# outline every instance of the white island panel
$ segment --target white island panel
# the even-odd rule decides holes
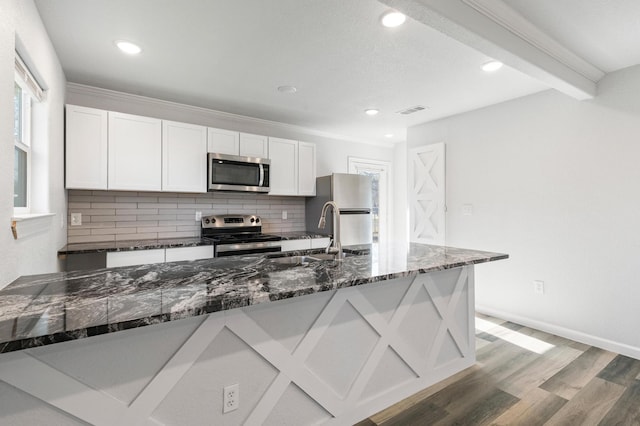
[[[436,271],[241,308],[84,339],[0,355],[0,381],[5,382],[0,409],[0,423],[10,420],[12,424],[31,424],[35,421],[46,422],[53,406],[62,424],[173,424],[186,425],[217,424],[352,424],[475,363],[473,265],[458,268]],[[235,383],[240,385],[240,408],[226,414],[222,414],[222,388]]]

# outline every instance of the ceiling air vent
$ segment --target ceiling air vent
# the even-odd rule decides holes
[[[427,107],[418,105],[413,107],[412,107],[396,112],[399,114],[403,115],[407,115],[420,111],[427,109]]]

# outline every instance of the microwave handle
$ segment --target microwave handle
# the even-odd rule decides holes
[[[262,187],[264,183],[264,166],[263,164],[259,164],[259,184],[258,186]]]

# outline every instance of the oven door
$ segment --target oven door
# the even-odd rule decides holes
[[[282,251],[279,240],[274,242],[259,242],[249,243],[227,244],[215,244],[214,249],[214,257],[222,257],[239,255],[278,252]]]
[[[248,157],[235,156],[213,153],[208,153],[208,191],[223,190],[253,192],[269,192],[269,177],[270,161],[267,159]]]

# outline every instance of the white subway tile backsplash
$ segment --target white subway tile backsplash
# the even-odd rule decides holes
[[[68,243],[114,241],[166,238],[196,237],[200,235],[200,224],[195,219],[195,211],[201,212],[203,216],[217,214],[256,214],[262,217],[263,232],[276,232],[305,231],[305,199],[301,197],[283,197],[260,194],[227,193],[221,192],[198,194],[151,192],[96,191],[69,190],[68,199],[69,213],[82,212],[83,226],[68,226]],[[281,220],[283,210],[287,210],[288,220]],[[70,225],[70,214],[67,223]]]
[[[157,233],[131,233],[129,234],[123,234],[115,235],[115,240],[117,241],[140,240],[151,239],[155,239],[159,238]]]
[[[118,209],[116,214],[119,215],[146,215],[144,214],[151,215],[158,214],[158,209],[150,208],[141,208],[135,209]]]
[[[106,242],[115,240],[115,235],[90,235],[86,236],[68,236],[68,243],[78,243],[99,242]]]
[[[135,221],[137,216],[133,215],[120,215],[118,216],[112,215],[110,216],[91,216],[89,217],[91,222],[107,222],[128,221]],[[84,216],[83,217],[83,222],[86,220]]]

